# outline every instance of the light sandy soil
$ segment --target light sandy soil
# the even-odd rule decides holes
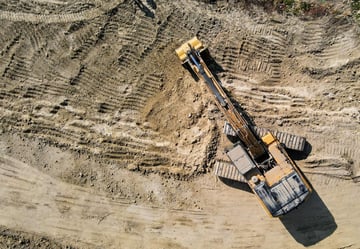
[[[7,248],[279,248],[360,248],[359,190],[360,162],[360,29],[349,14],[350,10],[346,3],[327,1],[327,14],[316,17],[306,14],[297,16],[266,11],[261,7],[221,1],[214,5],[191,0],[175,1],[62,1],[38,0],[34,1],[0,1],[0,169],[0,247]],[[235,182],[221,182],[211,174],[214,160],[224,157],[223,150],[229,143],[221,131],[224,120],[203,84],[195,81],[180,64],[174,52],[175,48],[196,34],[209,49],[213,62],[210,67],[233,97],[252,117],[258,126],[294,133],[306,137],[309,143],[305,154],[290,153],[317,191],[299,209],[280,219],[268,218],[246,186]]]
[[[359,248],[358,238],[360,222],[357,218],[360,214],[358,203],[360,196],[359,185],[351,182],[315,175],[308,177],[316,191],[306,203],[292,213],[280,219],[272,219],[267,217],[245,185],[233,183],[229,186],[217,180],[213,176],[208,174],[189,182],[162,179],[157,175],[142,176],[119,168],[116,173],[128,183],[123,187],[134,188],[133,193],[148,193],[148,197],[128,196],[110,196],[101,191],[70,184],[50,176],[30,165],[8,156],[2,156],[0,167],[0,189],[1,197],[0,210],[1,224],[9,228],[49,236],[57,241],[61,241],[82,248],[303,248],[303,246],[312,246],[316,248]],[[74,160],[71,154],[54,150],[51,152],[63,159],[57,166],[65,167]],[[165,204],[170,201],[174,204]]]

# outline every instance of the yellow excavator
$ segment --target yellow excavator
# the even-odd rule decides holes
[[[198,38],[194,37],[176,49],[176,53],[183,64],[192,70],[198,78],[203,80],[209,90],[214,96],[218,107],[222,112],[227,120],[224,130],[227,135],[238,137],[239,141],[230,149],[225,152],[232,163],[219,163],[215,169],[215,174],[219,176],[235,180],[246,182],[254,193],[267,213],[272,217],[278,217],[283,215],[294,209],[306,199],[312,191],[311,187],[296,165],[287,153],[283,145],[291,149],[301,150],[304,149],[305,142],[304,138],[281,133],[273,133],[263,129],[255,127],[245,117],[245,113],[236,109],[220,83],[211,72],[201,56],[202,52],[206,49]],[[277,137],[281,137],[283,141],[280,142]]]

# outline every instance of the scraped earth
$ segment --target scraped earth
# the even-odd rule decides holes
[[[39,0],[35,1],[0,1],[0,75],[0,248],[260,248],[360,248],[360,218],[359,183],[360,169],[360,28],[350,16],[349,6],[333,1],[326,3],[327,11],[319,15],[297,15],[275,12],[257,5],[220,1],[214,4],[191,0],[173,1],[64,1]],[[316,190],[310,199],[295,211],[280,219],[268,218],[246,186],[239,183],[216,179],[211,173],[215,160],[224,158],[223,149],[230,144],[221,132],[224,120],[202,82],[196,82],[181,65],[174,52],[175,48],[195,35],[208,47],[212,59],[211,68],[231,95],[253,119],[258,126],[305,136],[308,142],[306,153],[290,153]]]

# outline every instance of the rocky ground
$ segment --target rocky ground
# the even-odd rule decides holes
[[[0,75],[0,247],[5,248],[298,248],[310,246],[317,248],[360,248],[359,212],[360,140],[360,46],[357,1],[263,1],[142,1],[138,0],[76,1],[35,0],[31,1],[0,1]],[[306,154],[290,153],[317,191],[301,208],[281,219],[269,219],[245,186],[238,183],[216,180],[212,173],[214,160],[224,157],[223,150],[229,143],[221,131],[224,120],[202,82],[196,82],[180,63],[173,50],[195,35],[207,46],[213,60],[210,67],[231,95],[248,113],[259,126],[306,136],[308,143]]]

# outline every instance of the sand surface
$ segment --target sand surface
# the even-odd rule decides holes
[[[278,12],[259,5],[246,5],[240,1],[219,1],[215,4],[192,0],[172,1],[98,0],[76,1],[35,0],[31,1],[0,1],[0,217],[0,248],[313,248],[360,248],[359,190],[360,160],[360,28],[351,16],[348,4],[335,1],[322,3],[326,11],[303,13]],[[214,161],[224,158],[224,150],[230,143],[222,132],[224,120],[204,84],[195,80],[181,65],[173,50],[195,35],[208,47],[212,60],[210,67],[232,97],[253,119],[258,126],[305,136],[308,142],[305,153],[289,153],[316,190],[313,196],[295,211],[280,219],[268,218],[245,184],[216,179],[212,173]]]

